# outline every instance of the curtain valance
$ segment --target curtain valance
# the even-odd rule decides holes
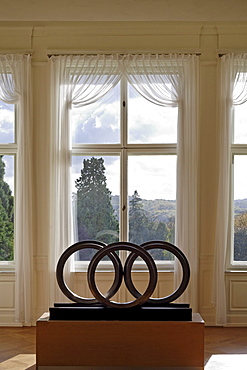
[[[79,107],[93,103],[105,95],[111,88],[115,87],[121,78],[125,76],[128,82],[133,86],[136,91],[149,101],[162,106],[177,106],[179,101],[182,99],[184,79],[184,70],[191,59],[196,58],[196,55],[156,54],[140,54],[134,55],[130,54],[96,55],[87,55],[69,56],[55,56],[51,57],[52,67],[55,63],[60,68],[61,82],[64,86],[64,95],[67,103]]]
[[[220,62],[221,67],[220,68],[221,78],[224,74],[225,82],[225,89],[222,93],[222,97],[224,97],[230,104],[235,105],[239,105],[245,103],[247,100],[247,54],[228,54],[221,57]]]

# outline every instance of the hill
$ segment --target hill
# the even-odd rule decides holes
[[[155,221],[166,222],[175,217],[176,207],[176,200],[170,200],[160,199],[150,200],[142,199],[143,207],[146,213],[150,220]],[[234,201],[235,214],[247,213],[247,199],[239,199]],[[119,196],[111,196],[111,201],[117,215],[119,214]],[[128,198],[131,199],[131,197]]]
[[[175,217],[176,205],[176,201],[174,200],[166,200],[162,199],[148,200],[143,199],[142,201],[143,207],[149,219],[153,221],[166,222]],[[119,196],[111,196],[111,200],[114,210],[115,208],[115,210],[118,217],[119,211]],[[131,199],[131,197],[128,198]]]
[[[237,199],[239,200],[235,200],[234,203],[235,210],[235,214],[246,213],[247,211],[247,199]]]

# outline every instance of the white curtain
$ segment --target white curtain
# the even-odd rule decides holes
[[[52,187],[54,191],[52,206],[53,216],[53,224],[51,232],[53,250],[51,260],[51,270],[54,271],[56,263],[60,255],[72,242],[71,213],[69,183],[70,143],[68,123],[68,107],[86,105],[96,101],[117,84],[123,74],[125,75],[130,84],[143,96],[151,102],[164,106],[179,106],[178,139],[177,221],[177,245],[185,252],[191,265],[192,279],[185,298],[196,307],[197,299],[197,205],[197,107],[198,57],[194,55],[148,55],[115,55],[105,56],[101,55],[93,56],[62,56],[50,58],[51,69],[52,103],[52,124],[53,128],[52,143],[54,150],[52,164]],[[56,289],[54,284],[50,300],[58,299],[54,293]],[[177,280],[179,280],[181,273],[178,269]],[[92,89],[92,84],[97,86]]]
[[[221,57],[219,63],[219,112],[218,116],[219,126],[219,151],[220,155],[219,164],[219,177],[217,203],[217,221],[216,228],[215,251],[213,286],[213,300],[216,310],[216,325],[226,325],[226,300],[225,281],[226,253],[227,247],[230,243],[229,239],[230,211],[230,178],[231,156],[231,143],[232,121],[232,110],[234,105],[242,104],[247,101],[247,74],[241,73],[247,71],[247,54],[240,54],[238,55],[230,54]]]
[[[73,243],[72,212],[71,201],[70,178],[70,150],[69,109],[72,105],[77,106],[81,106],[93,103],[104,95],[113,87],[117,84],[120,78],[118,71],[118,56],[106,56],[103,60],[100,55],[92,56],[87,55],[83,57],[69,56],[50,57],[51,71],[51,141],[52,154],[51,163],[51,187],[52,193],[51,210],[51,244],[52,248],[50,252],[50,304],[64,300],[64,296],[57,287],[55,271],[58,260],[63,251]],[[69,266],[66,266],[65,275],[69,283]]]
[[[198,56],[193,55],[138,55],[125,57],[125,70],[126,76],[130,84],[144,97],[155,104],[163,106],[179,106],[177,158],[177,195],[176,218],[176,245],[183,250],[189,261],[191,269],[191,276],[190,283],[184,294],[179,300],[189,302],[195,311],[197,310],[198,288],[198,258],[197,213],[197,190],[198,168]],[[175,286],[177,287],[181,280],[182,274],[181,270],[176,262],[175,267]]]
[[[189,262],[191,270],[191,276],[189,285],[181,299],[182,300],[191,304],[194,312],[198,312],[198,281],[199,277],[198,270],[198,254],[199,250],[198,237],[198,101],[199,65],[197,56],[193,56],[183,62],[183,69],[181,75],[182,82],[180,86],[179,114],[178,131],[178,149],[177,153],[178,157],[177,170],[177,202],[176,223],[177,227],[176,232],[176,245],[185,252]],[[181,270],[179,269],[176,276],[177,284],[181,281]]]
[[[17,137],[18,147],[16,169],[16,179],[15,224],[15,315],[16,321],[25,325],[31,325],[33,318],[32,293],[33,289],[32,285],[33,257],[32,218],[32,206],[31,157],[31,143],[32,139],[31,124],[31,58],[29,55],[0,55],[0,99],[5,102],[11,104],[17,104]]]
[[[140,94],[145,98],[155,104],[162,106],[178,106],[178,103],[181,97],[181,75],[183,72],[183,60],[189,60],[192,56],[158,55],[148,54],[150,55],[127,55],[123,61],[123,69],[125,70],[125,74],[128,81],[136,90]]]

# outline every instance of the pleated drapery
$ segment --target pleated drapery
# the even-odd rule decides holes
[[[31,128],[31,55],[10,55],[0,55],[0,99],[4,102],[10,104],[17,104],[17,117],[16,132],[18,146],[17,149],[16,174],[15,218],[15,318],[17,322],[26,325],[31,325],[33,320],[33,289],[32,285],[33,261],[32,213],[32,205],[31,154],[31,139],[32,135]]]
[[[225,284],[226,254],[227,248],[230,244],[230,235],[229,231],[230,219],[230,184],[232,129],[232,110],[234,105],[244,104],[247,100],[247,54],[229,54],[221,57],[219,61],[219,112],[218,116],[219,126],[219,151],[220,155],[219,164],[219,176],[217,202],[217,221],[216,228],[215,251],[213,287],[213,300],[216,310],[216,325],[225,325],[227,321],[226,312],[226,295]]]

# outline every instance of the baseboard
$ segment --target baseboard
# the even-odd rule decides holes
[[[39,366],[38,365],[37,370],[109,370],[109,367],[103,367],[73,366]],[[121,367],[123,366],[119,367],[112,366],[114,367],[110,367],[110,370],[171,370],[171,367],[125,367],[127,366]],[[186,370],[201,370],[204,368],[200,367],[186,367]],[[172,370],[185,370],[185,368],[183,367],[172,367]]]
[[[3,322],[5,323],[0,322],[0,327],[22,327],[24,326],[20,323],[12,322]]]
[[[9,310],[0,310],[0,327],[8,327],[6,326],[12,327],[10,326],[17,327],[22,326],[22,324],[15,321],[15,313],[13,309]]]

